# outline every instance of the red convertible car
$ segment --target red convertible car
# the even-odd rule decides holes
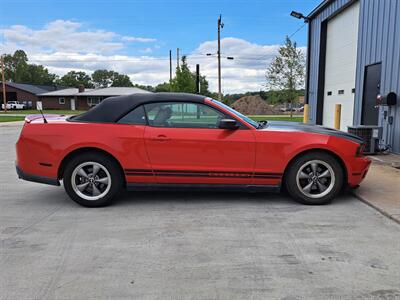
[[[325,127],[287,122],[256,122],[218,101],[199,95],[172,93],[151,93],[107,98],[92,109],[82,114],[70,117],[58,115],[32,115],[27,117],[16,147],[17,156],[16,169],[20,178],[36,182],[57,185],[62,181],[66,191],[73,200],[84,206],[103,206],[109,204],[123,187],[130,190],[193,188],[245,189],[258,190],[283,188],[297,201],[307,204],[323,204],[332,200],[344,187],[357,187],[369,171],[370,160],[363,156],[363,142],[359,137]]]

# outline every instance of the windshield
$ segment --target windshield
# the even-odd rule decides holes
[[[256,128],[259,128],[259,123],[240,113],[229,106],[216,100],[212,99],[211,100],[212,102],[225,109],[229,111],[247,123]]]

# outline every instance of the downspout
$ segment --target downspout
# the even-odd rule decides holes
[[[309,104],[309,91],[310,73],[309,75],[310,69],[310,62],[311,42],[311,26],[310,19],[306,19],[305,22],[308,23],[308,27],[307,46],[307,50],[306,57],[307,61],[306,66],[306,84],[305,103],[308,104]]]
[[[306,18],[304,22],[306,22],[308,27],[307,40],[307,44],[306,63],[306,78],[305,97],[305,104],[308,104],[308,107],[309,105],[309,97],[310,89],[309,91],[310,83],[310,70],[311,42],[311,25],[310,21],[312,21],[308,18]],[[310,116],[310,112],[314,110],[313,109],[309,107],[309,108],[308,111],[308,117],[307,121],[309,124]]]

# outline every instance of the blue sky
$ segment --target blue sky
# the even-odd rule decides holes
[[[154,0],[142,1],[118,0],[114,1],[96,0],[30,0],[1,0],[0,5],[8,10],[0,9],[1,34],[0,39],[1,52],[11,52],[17,48],[25,49],[32,61],[46,65],[51,70],[61,75],[72,68],[82,69],[90,73],[97,67],[112,68],[130,75],[134,82],[154,84],[168,79],[167,57],[169,49],[181,48],[182,53],[189,55],[188,59],[190,66],[200,62],[202,71],[209,78],[211,89],[215,89],[215,57],[202,57],[207,52],[213,52],[215,48],[217,17],[221,13],[225,26],[222,30],[223,45],[222,52],[226,55],[237,57],[236,61],[222,62],[226,70],[224,80],[225,92],[234,92],[247,89],[256,90],[260,88],[264,79],[262,73],[268,64],[286,35],[290,35],[303,25],[302,21],[289,16],[291,9],[307,13],[319,4],[321,0],[279,0],[185,1],[181,0],[169,1]],[[301,48],[306,46],[306,25],[293,37]]]

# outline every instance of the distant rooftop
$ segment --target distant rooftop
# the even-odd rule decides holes
[[[22,83],[18,83],[10,82],[6,81],[5,84],[11,87],[12,87],[37,95],[43,93],[47,93],[45,92],[60,90],[66,88],[64,87],[53,85],[39,85]]]
[[[152,93],[150,92],[139,88],[133,87],[109,87],[107,88],[103,88],[91,90],[90,91],[86,90],[84,92],[77,94],[80,96],[107,96],[105,97],[114,96],[127,95],[131,94],[144,93]]]
[[[66,88],[64,89],[55,91],[47,92],[37,95],[39,96],[74,96],[79,93],[79,89],[77,88]],[[94,89],[85,89],[85,91],[91,91]]]
[[[52,85],[39,85],[20,83],[4,82],[9,86],[40,96],[100,96],[107,97],[114,96],[127,95],[141,93],[152,93],[150,92],[139,88],[133,87],[113,87],[93,89],[85,89],[84,92],[79,93],[78,88],[67,88],[60,86]]]

